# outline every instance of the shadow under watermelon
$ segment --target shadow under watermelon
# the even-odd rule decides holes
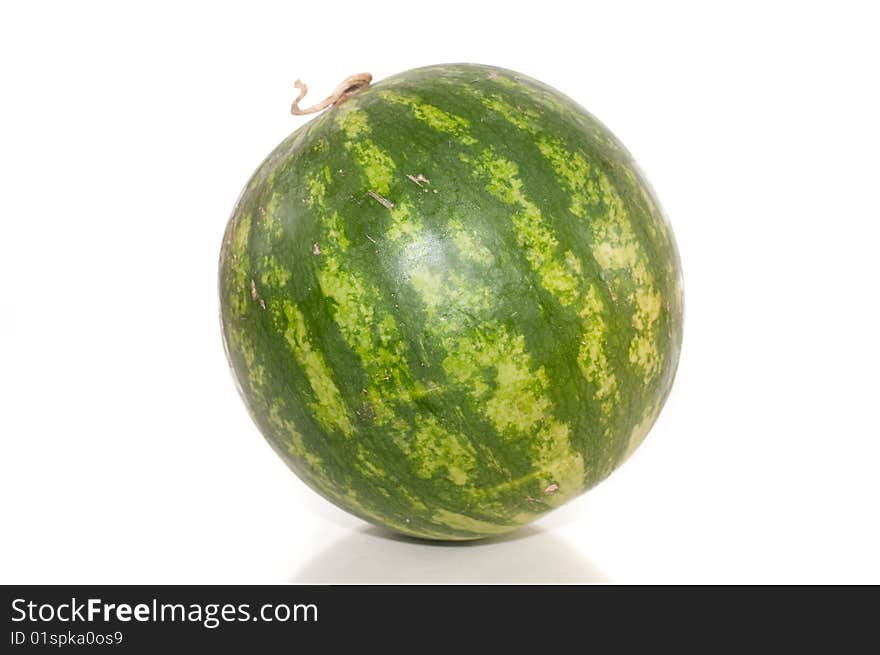
[[[607,576],[594,564],[558,537],[535,526],[528,526],[502,537],[470,542],[428,542],[398,536],[371,526],[361,528],[336,541],[304,565],[292,578],[290,582],[318,584],[363,583],[592,583],[609,582]]]

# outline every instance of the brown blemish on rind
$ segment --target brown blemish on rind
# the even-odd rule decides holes
[[[423,186],[423,182],[430,185],[430,180],[420,173],[416,177],[411,174],[407,174],[407,178],[421,188],[426,192],[429,190]]]
[[[261,308],[261,309],[265,310],[266,308],[265,302],[259,294],[257,290],[255,280],[252,278],[250,281],[250,291],[252,299],[258,302]]]
[[[394,204],[390,201],[372,190],[368,190],[367,193],[378,202],[388,209],[394,208]]]

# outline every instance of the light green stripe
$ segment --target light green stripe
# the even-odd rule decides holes
[[[468,532],[481,535],[500,534],[510,531],[510,526],[491,523],[475,519],[462,514],[449,511],[445,509],[439,509],[432,516],[432,521],[439,525],[456,530]],[[523,523],[535,517],[528,517],[530,518],[522,521]]]
[[[653,406],[648,408],[644,413],[639,423],[633,427],[628,442],[626,449],[619,461],[621,463],[630,457],[644,440],[657,419],[662,408],[662,401],[658,400]]]
[[[240,318],[247,314],[251,300],[250,290],[250,278],[249,243],[252,220],[250,214],[244,214],[238,218],[234,226],[226,262],[228,267],[230,280],[227,289],[229,306],[235,318]]]
[[[281,415],[281,408],[284,402],[282,398],[276,398],[271,404],[269,410],[269,422],[276,430],[276,434],[283,440],[289,454],[295,458],[304,460],[309,466],[313,474],[312,479],[326,494],[329,490],[329,486],[325,483],[326,475],[322,460],[305,446],[302,434],[297,430],[295,424]]]
[[[515,107],[497,95],[485,95],[478,90],[476,94],[481,100],[484,106],[503,117],[509,122],[519,129],[533,133],[534,121],[540,118],[540,114],[532,110]]]
[[[293,351],[295,359],[304,372],[318,401],[309,404],[317,420],[328,430],[337,429],[347,436],[351,436],[353,429],[343,399],[321,352],[312,347],[303,314],[294,304],[287,300],[282,300],[282,310],[289,324],[284,336]]]
[[[281,198],[281,194],[273,192],[265,204],[259,206],[258,211],[260,215],[260,225],[270,241],[279,239],[283,234],[283,213],[279,211],[279,207]]]
[[[263,287],[269,287],[277,291],[282,289],[290,279],[291,275],[290,271],[273,255],[267,255],[263,257],[261,268],[262,272],[260,278],[260,282]]]
[[[394,181],[399,176],[392,158],[369,138],[372,132],[366,114],[350,102],[340,106],[336,119],[348,139],[344,145],[354,156],[359,168],[367,180],[369,190],[383,197],[390,195]],[[387,238],[394,240],[406,234],[418,231],[421,226],[420,220],[412,211],[411,205],[407,202],[392,202],[393,206],[388,209],[392,219]]]
[[[516,238],[532,268],[537,274],[542,286],[559,300],[564,307],[570,305],[578,299],[581,274],[581,264],[572,252],[564,252],[562,260],[556,258],[559,244],[549,223],[538,207],[525,196],[517,165],[511,161],[497,156],[492,148],[484,150],[475,160],[463,155],[462,160],[472,165],[476,176],[487,182],[486,189],[491,195],[505,204],[516,209],[511,216]]]
[[[465,439],[452,435],[441,426],[432,415],[420,423],[410,450],[410,456],[416,464],[416,475],[425,479],[433,477],[439,469],[445,469],[447,477],[454,483],[461,486],[465,485],[476,466],[476,454],[471,444]]]
[[[266,400],[263,392],[265,379],[265,367],[257,362],[256,349],[248,332],[241,328],[237,327],[230,329],[229,338],[231,348],[240,355],[247,371],[247,381],[254,397],[262,403],[266,405]]]
[[[252,397],[263,407],[268,409],[268,421],[275,430],[275,434],[290,455],[295,459],[302,460],[307,464],[310,483],[330,497],[338,497],[338,492],[328,484],[322,459],[307,448],[302,435],[291,420],[284,418],[281,414],[281,409],[285,403],[285,399],[277,396],[267,401],[265,385],[265,367],[258,363],[256,357],[256,350],[247,331],[240,329],[234,329],[231,334],[232,345],[242,357],[248,374],[247,381]]]
[[[411,534],[415,533],[422,537],[443,540],[451,538],[446,532],[434,531],[421,527],[415,530],[408,525],[405,521],[396,520],[387,514],[379,514],[374,511],[366,504],[362,502],[358,494],[354,491],[350,490],[342,497],[342,501],[347,508],[365,518],[379,525],[392,528],[404,534]]]
[[[378,95],[387,101],[405,106],[411,109],[415,117],[435,130],[453,135],[466,145],[473,145],[477,141],[468,132],[471,123],[465,118],[451,114],[437,107],[423,101],[418,97],[390,90],[378,90]]]
[[[393,181],[395,165],[391,157],[368,138],[371,131],[367,122],[367,118],[364,112],[358,109],[353,105],[349,104],[340,106],[337,110],[337,122],[343,130],[347,138],[345,148],[353,152],[360,168],[367,180],[370,190],[382,196],[388,195]]]
[[[486,268],[492,267],[496,259],[490,249],[479,242],[476,235],[466,230],[463,222],[459,219],[451,219],[448,224],[448,228],[450,232],[450,237],[455,245],[460,255],[465,259]]]
[[[496,155],[492,149],[485,149],[479,158],[471,162],[476,176],[486,182],[488,192],[500,201],[514,209],[512,220],[518,243],[524,250],[530,265],[537,274],[542,286],[564,306],[573,306],[584,323],[578,359],[579,368],[584,376],[595,388],[594,393],[605,416],[610,415],[620,398],[617,380],[605,351],[608,328],[605,318],[605,307],[595,287],[584,278],[582,264],[573,252],[567,251],[558,259],[559,245],[550,225],[535,204],[525,196],[517,165]]]
[[[570,209],[575,215],[588,220],[592,236],[591,248],[596,262],[606,271],[619,293],[628,293],[623,299],[633,307],[632,324],[636,333],[629,345],[629,362],[641,369],[644,382],[648,384],[662,370],[663,356],[658,346],[659,319],[662,307],[662,296],[656,288],[653,274],[648,267],[646,254],[635,233],[624,202],[606,174],[600,170],[594,173],[581,153],[568,150],[557,138],[541,137],[538,147],[572,194]],[[634,291],[629,291],[625,285],[630,277],[635,286]],[[604,200],[604,211],[600,209]]]

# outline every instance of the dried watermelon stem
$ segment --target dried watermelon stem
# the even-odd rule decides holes
[[[299,79],[293,85],[300,90],[299,96],[292,102],[291,111],[292,115],[305,115],[319,112],[331,106],[338,104],[347,98],[370,84],[373,76],[369,73],[360,73],[348,77],[340,83],[328,97],[322,101],[304,109],[299,107],[299,102],[304,98],[308,91],[308,86]]]

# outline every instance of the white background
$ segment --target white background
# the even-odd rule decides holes
[[[880,582],[880,485],[878,260],[880,161],[877,16],[867,3],[715,3],[543,2],[538,3],[408,2],[212,3],[7,3],[0,14],[0,212],[0,317],[0,436],[0,581],[5,583],[378,581]],[[286,469],[252,425],[228,372],[219,334],[216,268],[222,232],[238,192],[261,159],[304,119],[288,115],[295,78],[304,77],[319,100],[346,75],[367,70],[379,79],[418,65],[466,60],[505,66],[543,80],[578,100],[617,133],[645,170],[674,225],[684,265],[686,298],[685,342],[675,390],[648,440],[632,459],[600,487],[506,541],[458,547],[421,545],[389,538],[319,499]]]

